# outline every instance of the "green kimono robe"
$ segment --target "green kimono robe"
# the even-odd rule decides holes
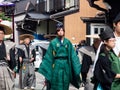
[[[115,73],[119,73],[120,75],[120,59],[112,52],[110,52],[110,59],[112,63],[112,69]],[[113,84],[112,82],[111,90],[120,90],[120,79],[114,79]]]
[[[68,39],[64,38],[63,42],[62,44],[58,37],[54,39],[53,39],[50,44],[47,51],[39,68],[38,72],[44,75],[47,80],[49,80],[51,85],[51,89],[49,90],[68,90],[69,88],[70,81],[76,88],[79,88],[80,80],[80,72],[81,66],[79,60],[79,58],[78,58],[74,49],[71,43]]]

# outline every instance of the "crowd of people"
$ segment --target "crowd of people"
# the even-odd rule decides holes
[[[47,90],[69,90],[69,85],[71,84],[78,89],[79,89],[82,83],[84,86],[84,90],[119,90],[120,88],[120,59],[119,61],[120,53],[120,47],[119,49],[120,43],[120,14],[118,14],[118,16],[114,19],[113,24],[114,28],[113,29],[108,26],[107,26],[103,32],[99,34],[99,38],[95,38],[93,42],[93,45],[90,46],[86,45],[86,44],[85,40],[81,41],[81,43],[77,46],[80,47],[76,49],[78,53],[76,53],[75,49],[70,41],[66,38],[65,37],[65,31],[63,23],[57,23],[56,28],[56,34],[57,36],[53,39],[51,40],[48,48],[45,54],[38,70],[38,72],[44,76],[46,81]],[[36,85],[36,80],[34,64],[35,59],[36,55],[35,51],[35,47],[31,45],[31,40],[33,40],[35,36],[28,34],[23,34],[19,36],[20,43],[17,47],[15,44],[11,45],[6,45],[6,41],[4,41],[4,36],[12,33],[12,29],[6,25],[0,24],[0,77],[0,90],[13,90],[15,89],[15,85],[14,78],[16,77],[16,73],[19,73],[19,85],[21,89],[35,89]],[[79,54],[81,54],[81,58],[78,58]]]
[[[35,87],[36,81],[34,80],[36,80],[34,67],[34,63],[33,63],[35,59],[35,51],[33,47],[31,46],[30,42],[33,38],[33,36],[29,34],[25,34],[20,36],[20,40],[22,40],[23,41],[20,46],[21,47],[16,47],[16,46],[13,42],[13,46],[12,43],[7,43],[10,41],[4,41],[4,36],[12,33],[12,29],[9,27],[5,25],[1,24],[0,25],[0,55],[1,53],[0,60],[0,82],[1,80],[0,86],[0,90],[14,90],[15,88],[14,78],[16,77],[16,72],[19,72],[20,78],[20,86],[21,90],[22,88],[26,89],[29,88],[34,89]]]
[[[103,32],[99,34],[99,38],[95,38],[94,40],[98,39],[97,40],[97,42],[93,43],[92,48],[93,46],[94,51],[94,55],[90,53],[92,52],[90,45],[88,49],[88,46],[79,48],[79,52],[82,53],[82,57],[81,72],[82,82],[84,85],[84,90],[119,90],[120,86],[119,79],[120,81],[120,64],[119,55],[120,51],[119,47],[120,43],[120,12],[116,17],[113,22],[113,30],[111,27],[107,26]],[[98,44],[96,48],[94,46],[95,43]],[[100,38],[100,42],[99,40]],[[99,44],[99,48],[98,46]]]

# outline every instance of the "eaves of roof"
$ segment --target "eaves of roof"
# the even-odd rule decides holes
[[[30,2],[35,6],[36,1],[34,0],[22,0],[15,3],[15,13],[14,14],[15,16],[25,13],[25,9],[28,2]]]
[[[39,20],[45,20],[50,19],[50,15],[46,14],[39,13],[33,12],[28,13],[26,15],[26,19],[28,16],[28,19]]]
[[[85,23],[105,23],[105,17],[80,17],[81,20]]]

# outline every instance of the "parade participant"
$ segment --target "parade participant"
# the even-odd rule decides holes
[[[0,24],[0,90],[14,90],[14,79],[13,75],[14,73],[9,67],[8,62],[10,59],[9,51],[12,46],[13,45],[8,45],[6,42],[5,44],[4,37],[6,35],[12,34],[12,29],[9,27],[3,24]]]
[[[118,60],[117,62],[118,59],[119,58],[120,58],[120,46],[119,48],[120,44],[120,12],[113,21],[114,33],[116,41],[115,43],[115,47],[113,49],[117,57],[118,56],[118,58],[116,58],[116,60],[112,62],[115,64],[112,64],[112,67],[114,68],[112,68],[114,72],[119,73],[120,73],[120,63]],[[114,79],[113,83],[112,84],[111,90],[119,90],[120,86],[119,79]],[[115,58],[115,57],[114,56],[114,58]]]
[[[116,39],[116,44],[113,50],[114,50],[115,53],[118,57],[120,54],[120,12],[113,21],[114,34]]]
[[[34,39],[34,37],[32,35],[28,34],[24,34],[20,35],[20,40],[22,40],[25,42],[23,44],[18,47],[22,50],[21,52],[23,53],[20,53],[19,58],[21,65],[22,65],[20,69],[21,69],[20,72],[20,88],[29,89],[34,89],[36,85],[36,81],[35,70],[34,66],[35,56],[36,56],[34,48],[30,43],[30,41]]]
[[[15,79],[16,77],[16,73],[19,73],[20,66],[19,55],[20,51],[21,51],[17,46],[16,44],[15,46],[14,46],[11,48],[9,54],[10,52],[10,58],[9,65],[10,69],[14,71],[15,72],[14,77]]]
[[[84,90],[93,90],[93,84],[91,82],[91,78],[93,75],[92,71],[93,65],[95,58],[96,53],[99,45],[101,41],[100,39],[96,37],[95,39],[94,37],[93,45],[89,46],[84,46],[79,49],[79,52],[83,54],[82,56],[82,60],[81,71],[82,81],[84,85]]]
[[[96,62],[94,70],[94,74],[93,81],[95,85],[94,88],[94,90],[99,90],[97,89],[104,90],[113,90],[111,89],[112,83],[115,79],[120,79],[120,74],[117,74],[114,69],[115,68],[117,69],[115,70],[120,69],[119,66],[120,62],[118,58],[115,54],[113,50],[111,49],[114,48],[115,44],[115,37],[113,33],[113,30],[112,29],[107,27],[105,30],[106,31],[104,31],[99,35],[101,39],[103,42],[103,44],[100,51],[98,59]],[[119,89],[114,89],[117,90]]]
[[[65,33],[65,31],[62,23],[57,23],[57,27],[56,32],[58,36],[50,42],[49,46],[45,55],[40,66],[38,72],[39,70],[39,73],[43,74],[48,81],[50,82],[50,86],[49,90],[69,90],[69,85],[70,83],[74,85],[77,88],[79,88],[80,80],[80,67],[81,67],[80,63],[79,58],[78,58],[76,53],[71,42],[66,38],[64,37]]]

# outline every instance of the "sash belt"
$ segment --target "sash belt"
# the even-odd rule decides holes
[[[58,59],[63,60],[67,60],[68,58],[68,56],[64,56],[62,57],[55,57],[55,60],[60,60]]]

